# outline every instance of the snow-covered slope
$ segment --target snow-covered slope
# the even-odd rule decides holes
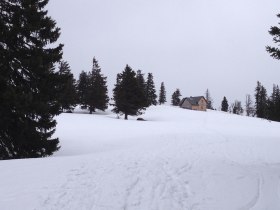
[[[116,119],[116,115],[109,112],[90,115],[82,113],[68,114],[63,114],[57,118],[58,124],[56,135],[60,137],[61,145],[60,151],[50,158],[4,161],[0,161],[0,209],[18,209],[22,210],[43,209],[144,210],[280,210],[280,123],[253,118],[233,115],[215,111],[199,112],[166,106],[150,107],[143,117],[148,121],[136,121],[134,117],[127,121],[120,119]]]

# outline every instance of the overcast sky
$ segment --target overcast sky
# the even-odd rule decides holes
[[[172,93],[179,87],[183,96],[191,96],[204,95],[207,87],[214,101],[214,107],[219,109],[223,96],[227,96],[229,103],[236,99],[240,100],[244,103],[246,93],[253,94],[257,79],[264,84],[270,94],[271,88],[274,83],[280,85],[280,62],[271,58],[265,50],[265,45],[273,45],[272,38],[268,33],[270,27],[278,24],[280,20],[275,15],[280,12],[280,0],[236,0],[232,1],[220,0],[81,0],[77,1],[71,0],[50,0],[48,7],[49,15],[57,21],[57,25],[61,28],[61,36],[59,41],[64,44],[64,60],[68,61],[76,78],[82,70],[90,71],[93,55],[97,58],[104,74],[108,77],[108,86],[110,94],[116,79],[116,74],[121,72],[127,63],[135,70],[141,69],[145,73],[153,73],[158,93],[160,82],[164,81],[169,101]]]

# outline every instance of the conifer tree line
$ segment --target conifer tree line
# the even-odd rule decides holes
[[[0,4],[0,98],[0,160],[19,158],[32,158],[50,156],[60,148],[59,139],[53,137],[56,126],[55,116],[63,112],[70,112],[79,104],[91,113],[97,109],[104,110],[108,107],[109,100],[107,86],[107,79],[102,73],[97,60],[93,58],[92,70],[88,72],[81,71],[78,82],[74,79],[69,63],[62,60],[63,45],[56,42],[60,35],[60,30],[45,8],[49,0],[2,0]],[[115,111],[119,113],[123,112],[126,116],[138,114],[148,106],[157,104],[157,97],[152,73],[148,73],[147,82],[140,70],[136,73],[129,69],[119,75],[114,93],[115,105]],[[130,89],[125,86],[133,85]]]
[[[77,105],[81,105],[81,108],[89,110],[90,115],[98,109],[103,111],[108,108],[109,100],[107,85],[107,77],[102,74],[101,69],[96,58],[94,56],[92,63],[92,70],[89,72],[81,71],[78,81],[75,81],[72,74],[68,63],[64,61],[61,62],[59,68],[59,72],[63,77],[66,83],[60,89],[60,96],[64,103],[61,111],[72,112]],[[119,114],[124,114],[126,120],[128,115],[137,115],[141,114],[143,110],[152,105],[162,104],[166,102],[166,94],[163,82],[160,91],[161,97],[158,103],[153,76],[153,73],[148,73],[147,80],[141,70],[134,71],[131,67],[127,65],[122,73],[117,74],[117,79],[113,93],[112,104],[114,107],[113,111]]]
[[[134,71],[129,65],[127,65],[122,73],[117,74],[117,78],[115,86],[113,90],[113,102],[112,104],[114,107],[113,111],[119,114],[124,114],[126,120],[128,115],[138,115],[142,113],[140,110],[144,110],[148,107],[152,105],[157,105],[157,96],[155,88],[155,85],[152,73],[148,73],[147,80],[141,70]],[[78,96],[76,99],[76,105],[81,105],[81,109],[88,109],[90,113],[94,112],[98,109],[103,111],[108,108],[109,100],[107,85],[107,78],[101,73],[101,69],[96,58],[93,58],[93,64],[92,71],[88,72],[82,71],[79,76],[76,86],[76,95]],[[128,106],[132,106],[134,110],[129,110]]]
[[[152,105],[157,105],[157,97],[153,75],[152,73],[148,73],[147,80],[141,70],[134,71],[129,65],[127,65],[122,73],[117,74],[117,78],[115,86],[113,90],[113,102],[112,104],[114,107],[113,111],[118,114],[124,114],[126,120],[129,114],[133,116],[141,114],[146,108]],[[76,94],[74,90],[71,105],[68,107],[63,109],[71,112],[76,105],[81,105],[81,109],[88,109],[90,114],[94,112],[98,109],[103,111],[108,108],[109,101],[107,85],[107,78],[102,74],[101,69],[96,58],[93,58],[92,70],[89,72],[82,71],[77,82],[73,79],[72,82],[72,86],[71,90],[76,88]],[[162,104],[166,102],[165,90],[161,90],[163,100],[158,102]],[[70,90],[66,92],[67,94]]]
[[[148,73],[146,81],[144,75],[141,70],[134,71],[128,64],[126,66],[122,73],[117,74],[116,82],[115,86],[113,90],[113,101],[114,101],[112,105],[114,106],[113,112],[118,113],[116,114],[124,115],[124,119],[128,120],[128,115],[135,116],[143,113],[146,108],[152,105],[157,105],[157,97],[152,73]]]
[[[280,93],[279,86],[274,84],[272,92],[270,96],[268,96],[266,88],[258,81],[255,90],[255,101],[256,115],[257,117],[275,121],[280,121]]]
[[[221,103],[221,111],[229,112],[241,115],[244,111],[247,117],[248,116],[256,116],[256,117],[280,122],[280,91],[279,86],[274,84],[272,90],[272,92],[269,96],[266,89],[259,81],[257,81],[257,85],[255,89],[255,95],[254,93],[255,102],[253,102],[251,95],[247,94],[245,100],[245,106],[243,110],[243,108],[240,101],[237,100],[229,106],[226,97],[224,97]]]
[[[91,114],[97,110],[95,109],[98,109],[104,111],[108,106],[109,101],[107,85],[107,77],[106,77],[101,73],[101,69],[95,57],[94,56],[92,63],[92,70],[89,72],[82,71],[79,76],[79,79],[77,83],[77,91],[78,99],[77,103],[81,105],[82,109],[88,109],[90,113]]]

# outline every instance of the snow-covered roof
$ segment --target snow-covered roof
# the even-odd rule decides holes
[[[198,103],[201,99],[202,97],[206,102],[206,98],[205,100],[204,96],[198,96],[192,97],[193,96],[189,97],[186,97],[182,99],[180,105],[182,105],[186,99],[191,105],[198,105]]]

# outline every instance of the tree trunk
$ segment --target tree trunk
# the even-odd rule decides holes
[[[125,114],[125,120],[129,119],[128,118],[128,114],[126,112]]]

